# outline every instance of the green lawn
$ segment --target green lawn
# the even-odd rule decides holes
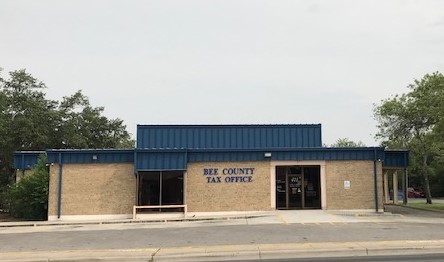
[[[422,200],[424,201],[419,202],[415,201],[409,202],[408,205],[410,207],[423,209],[428,210],[444,212],[444,203],[440,201],[432,201],[433,204],[427,204],[425,203],[425,199]]]

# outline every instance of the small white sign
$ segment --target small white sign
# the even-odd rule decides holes
[[[350,181],[346,180],[344,182],[344,189],[350,189]]]

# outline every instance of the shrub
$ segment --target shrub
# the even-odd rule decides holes
[[[19,218],[23,218],[29,220],[47,220],[48,185],[49,181],[49,175],[46,156],[42,154],[39,158],[37,164],[33,170],[33,174],[23,177],[17,184],[10,186],[4,191],[2,197],[4,202],[3,205],[5,208],[9,208],[10,215]]]

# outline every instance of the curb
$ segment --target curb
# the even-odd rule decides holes
[[[86,221],[57,221],[53,222],[43,221],[16,222],[0,222],[0,228],[5,227],[34,227],[55,226],[78,225],[95,225],[118,224],[133,224],[156,223],[179,222],[208,221],[220,221],[242,219],[249,219],[253,218],[269,216],[269,215],[264,214],[258,215],[248,215],[236,216],[214,217],[193,217],[179,218],[139,219],[117,220]]]
[[[119,224],[134,224],[157,223],[180,222],[207,221],[222,221],[231,220],[246,219],[275,216],[276,212],[261,212],[263,213],[251,214],[240,214],[213,216],[182,217],[175,217],[136,219],[132,219],[100,220],[85,220],[51,221],[26,221],[4,222],[0,222],[0,228],[25,227],[63,226],[76,225],[96,225]],[[332,211],[332,215],[355,217],[398,217],[398,214],[392,214],[391,212],[377,213],[368,213],[344,211]]]
[[[276,259],[336,257],[364,257],[371,256],[392,255],[431,254],[440,253],[444,254],[444,240],[432,240],[430,241],[385,241],[363,242],[344,242],[304,243],[291,243],[269,244],[226,246],[191,247],[187,250],[171,248],[165,248],[160,250],[154,254],[151,261],[182,261],[186,262],[197,261],[228,260],[253,260]]]
[[[237,245],[202,246],[156,248],[136,249],[79,250],[47,251],[25,252],[8,252],[2,253],[2,261],[9,262],[26,261],[24,262],[51,261],[151,261],[181,261],[185,262],[192,261],[237,260],[254,260],[273,259],[331,257],[362,257],[388,255],[404,255],[437,254],[444,254],[444,239],[442,240],[410,241],[408,240],[386,241],[346,242],[302,243],[257,244]]]

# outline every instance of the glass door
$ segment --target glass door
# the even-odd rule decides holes
[[[289,174],[288,177],[288,208],[295,209],[303,208],[303,175],[301,174],[295,175]]]
[[[321,208],[320,183],[320,166],[283,166],[281,167],[276,167],[276,208],[279,209],[317,209]]]
[[[321,208],[320,183],[320,168],[318,167],[305,167],[304,170],[304,208],[308,208],[319,209]]]

